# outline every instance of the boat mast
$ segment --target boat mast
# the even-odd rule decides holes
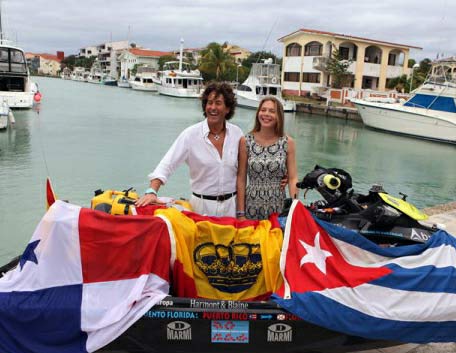
[[[0,0],[0,44],[3,44],[3,37],[2,20],[2,1]]]
[[[182,72],[182,68],[183,54],[183,47],[184,39],[181,38],[180,43],[180,49],[179,66],[179,72]]]

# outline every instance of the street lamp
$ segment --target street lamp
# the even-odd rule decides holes
[[[415,63],[412,68],[411,81],[409,89],[409,93],[411,92],[413,85],[413,80],[414,70],[418,68],[419,68],[419,64]]]
[[[236,82],[239,83],[239,78],[238,80],[239,73],[239,69],[242,65],[240,63],[237,65],[236,74]]]

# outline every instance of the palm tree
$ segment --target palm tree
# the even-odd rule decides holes
[[[213,42],[208,44],[206,48],[202,51],[201,55],[202,55],[199,67],[199,69],[203,74],[205,80],[209,80],[214,79],[218,81],[228,79],[227,75],[231,72],[236,69],[235,64],[234,58],[225,50],[226,46],[215,42]]]

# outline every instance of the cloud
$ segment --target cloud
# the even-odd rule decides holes
[[[68,54],[76,54],[81,47],[98,44],[111,40],[129,40],[145,47],[158,50],[169,50],[178,48],[180,38],[185,38],[185,47],[202,47],[211,41],[235,43],[252,51],[269,50],[281,55],[283,47],[276,39],[302,28],[308,28],[334,32],[422,47],[423,51],[414,51],[411,56],[418,59],[426,57],[434,58],[438,52],[456,56],[456,43],[452,40],[456,27],[452,14],[456,13],[456,2],[451,0],[435,0],[430,7],[429,1],[419,0],[354,0],[343,3],[338,1],[278,0],[220,0],[216,1],[200,0],[189,1],[185,0],[166,1],[122,0],[81,0],[77,1],[59,0],[24,0],[20,1],[6,0],[3,4],[3,27],[13,40],[17,38],[19,45],[27,51],[52,53],[62,49]]]

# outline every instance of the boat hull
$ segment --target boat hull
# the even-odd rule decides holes
[[[456,144],[456,116],[452,117],[448,114],[430,111],[425,109],[411,108],[405,107],[400,104],[377,103],[358,100],[352,100],[358,110],[364,124],[369,127],[376,129],[404,135],[442,142]]]
[[[156,86],[159,94],[169,96],[181,98],[199,98],[201,93],[200,94],[200,89],[179,88],[177,87],[169,87],[161,84]]]
[[[261,100],[260,98],[250,98],[237,94],[236,99],[237,97],[237,104],[238,106],[246,108],[257,109]],[[281,100],[284,108],[285,113],[286,112],[292,112],[296,111],[296,106],[295,102],[291,101],[287,101]]]
[[[123,351],[139,353],[152,352],[208,353],[229,352],[255,352],[268,353],[309,352],[351,352],[398,345],[399,343],[387,341],[376,341],[350,336],[323,328],[304,321],[280,308],[276,304],[269,302],[241,302],[222,300],[209,300],[168,297],[151,309],[121,336],[100,351],[105,353]]]
[[[9,107],[12,108],[32,108],[33,104],[33,102],[34,92],[30,91],[31,92],[7,92],[4,91],[0,92],[0,101],[2,101],[6,102]]]
[[[153,92],[157,92],[157,88],[155,84],[147,85],[143,85],[139,84],[131,83],[131,87],[133,90],[144,91]]]

